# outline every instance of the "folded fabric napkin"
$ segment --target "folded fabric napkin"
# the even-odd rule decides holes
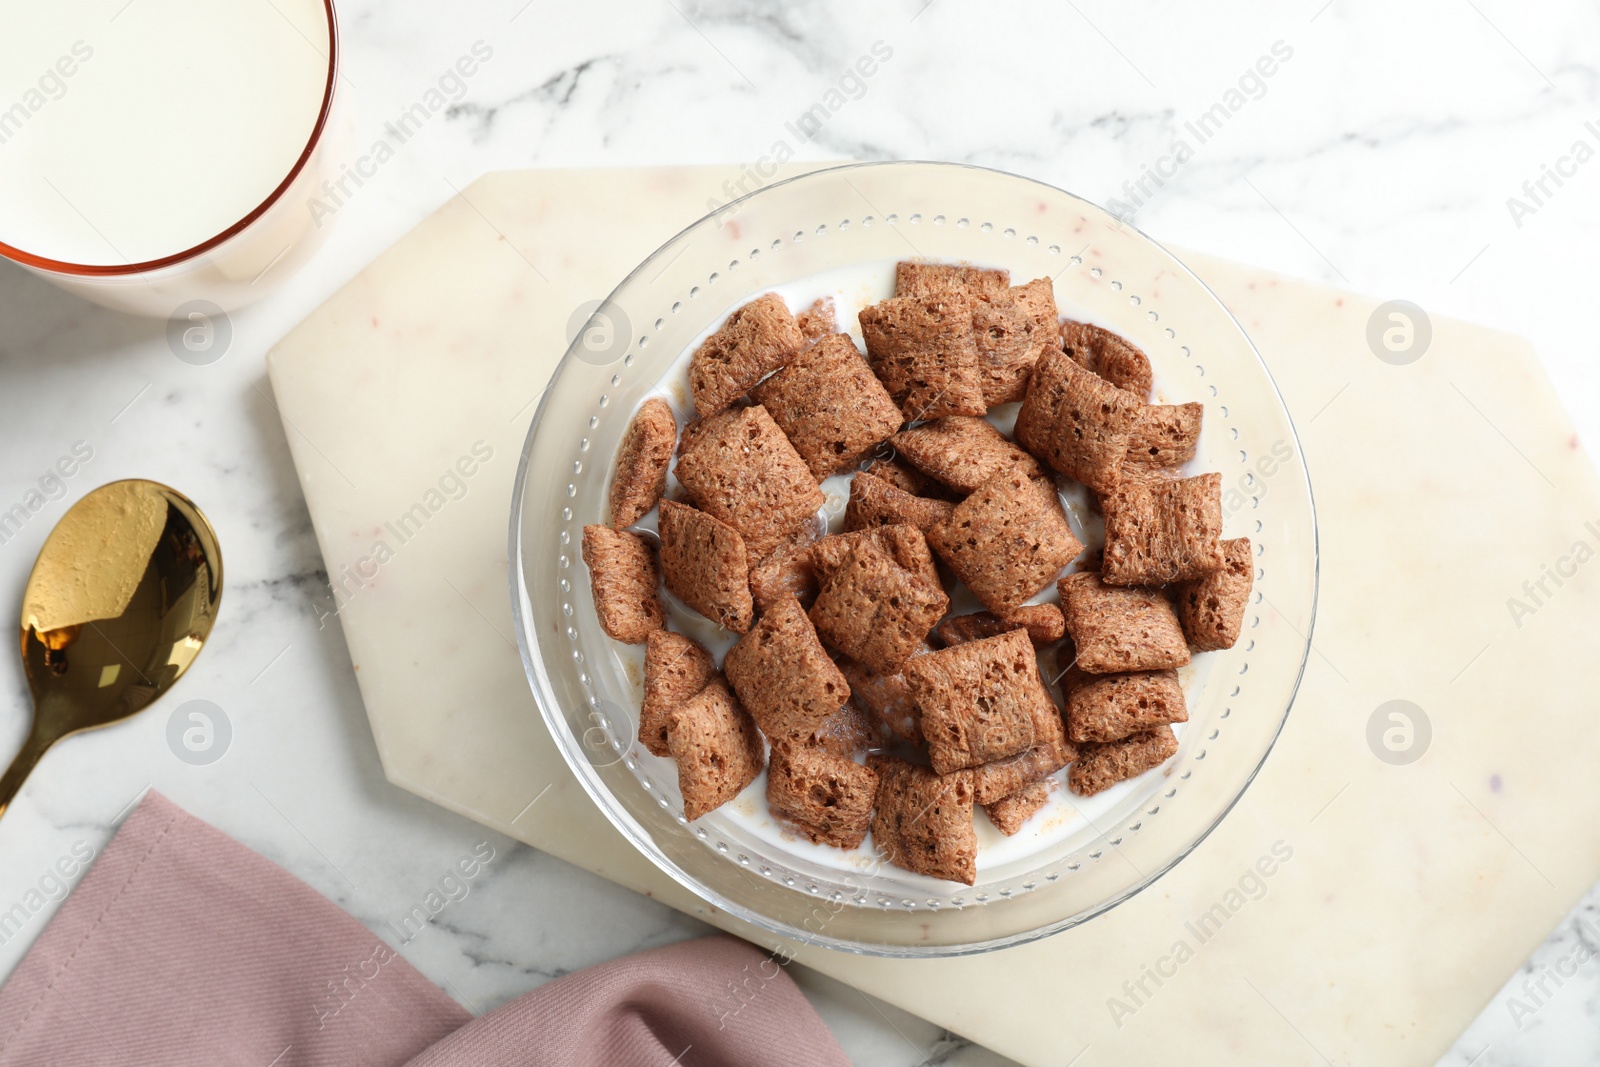
[[[746,942],[718,936],[648,951],[556,980],[477,1020],[408,964],[384,941],[293,876],[152,792],[133,813],[0,991],[0,1067],[323,1067],[530,1067],[559,1064],[580,1067],[762,1067],[845,1067],[849,1062],[804,997],[775,962]]]

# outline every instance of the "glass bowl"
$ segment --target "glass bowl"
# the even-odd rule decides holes
[[[532,692],[557,745],[595,803],[642,854],[708,904],[767,931],[812,944],[867,954],[928,957],[968,954],[1027,942],[1085,921],[1143,890],[1195,848],[1229,811],[1262,765],[1285,720],[1308,654],[1317,590],[1316,526],[1310,486],[1292,423],[1267,369],[1238,323],[1192,271],[1143,234],[1082,199],[1028,179],[972,166],[907,162],[851,165],[819,171],[764,188],[687,228],[644,262],[603,302],[563,358],[533,419],[517,479],[510,530],[511,583],[518,640]],[[980,869],[971,888],[910,873],[879,862],[844,863],[805,841],[752,831],[751,811],[764,810],[760,779],[741,798],[689,825],[671,765],[635,743],[643,649],[609,640],[598,625],[579,548],[584,524],[604,522],[615,449],[634,411],[680,364],[683,354],[731,309],[761,293],[825,272],[909,257],[1007,267],[1016,282],[1049,275],[1063,315],[1095,322],[1131,339],[1149,354],[1165,402],[1204,401],[1206,409],[1199,468],[1222,471],[1225,537],[1249,536],[1256,552],[1256,582],[1236,647],[1202,656],[1185,679],[1190,717],[1172,761],[1087,803],[1064,795],[1069,816],[1038,841]]]

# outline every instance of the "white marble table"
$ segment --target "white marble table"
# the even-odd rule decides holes
[[[0,826],[0,913],[23,901],[52,863],[81,840],[98,849],[127,805],[151,785],[285,866],[398,944],[394,923],[486,832],[389,785],[382,776],[338,627],[319,627],[327,585],[263,370],[264,350],[366,262],[481,171],[508,167],[710,162],[760,164],[764,158],[943,158],[1004,167],[1059,184],[1133,215],[1156,238],[1387,296],[1531,337],[1586,440],[1600,440],[1600,365],[1589,326],[1599,205],[1600,143],[1600,10],[1573,0],[1530,7],[1488,0],[1400,8],[1351,0],[1205,5],[1031,2],[999,8],[953,0],[904,0],[862,17],[855,3],[792,3],[775,15],[753,4],[641,0],[577,5],[509,0],[472,7],[351,0],[341,7],[352,160],[479,40],[494,57],[339,210],[327,245],[310,267],[263,304],[233,316],[230,351],[212,366],[192,366],[173,357],[162,323],[127,319],[86,306],[12,267],[0,269],[0,512],[23,500],[57,458],[84,441],[94,458],[0,548],[0,603],[19,598],[32,555],[67,501],[105,480],[136,475],[166,480],[194,496],[217,522],[229,580],[215,641],[170,701],[128,725],[75,740],[53,754]],[[702,932],[692,920],[505,839],[488,874],[402,949],[407,958],[475,1010],[486,1010],[554,976],[616,955]],[[1585,960],[1600,934],[1596,891],[1508,983],[1442,1062],[1452,1065],[1577,1064],[1600,1060],[1600,965]],[[856,1062],[994,1064],[1000,1059],[828,980],[803,974],[805,987]],[[168,751],[168,714],[194,698],[219,704],[234,728],[230,749],[217,763],[192,767]],[[19,667],[0,656],[9,709],[0,714],[0,750],[21,741],[27,692]],[[9,972],[55,907],[49,903],[13,934],[0,927],[0,974]],[[892,53],[867,80],[844,76],[876,44]],[[1267,55],[1271,77],[1239,80]]]

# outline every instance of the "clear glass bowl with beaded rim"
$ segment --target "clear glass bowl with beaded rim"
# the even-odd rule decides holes
[[[511,582],[519,643],[531,688],[555,741],[584,788],[626,838],[669,876],[718,909],[771,933],[840,950],[892,956],[954,956],[1018,944],[1082,923],[1147,887],[1196,847],[1230,810],[1263,763],[1285,720],[1304,667],[1315,612],[1317,559],[1314,506],[1294,428],[1269,373],[1239,324],[1195,274],[1149,238],[1081,198],[1021,177],[965,165],[907,162],[852,165],[818,171],[764,188],[687,228],[638,267],[611,295],[561,361],[531,426],[519,473],[510,529]],[[941,881],[810,844],[764,824],[763,779],[720,810],[686,824],[673,767],[635,742],[643,648],[611,641],[598,625],[579,548],[584,524],[603,523],[617,444],[638,404],[682,371],[684,355],[735,306],[774,288],[804,300],[810,280],[877,278],[878,295],[886,295],[894,261],[907,257],[1008,267],[1015,282],[1051,276],[1061,313],[1113,329],[1146,350],[1156,371],[1159,399],[1205,403],[1202,449],[1194,467],[1223,473],[1225,536],[1251,538],[1257,573],[1240,640],[1232,650],[1199,656],[1184,678],[1190,717],[1173,760],[1088,804],[1057,788],[1062,814],[1025,847],[1007,846],[998,862],[981,856],[976,886]],[[666,389],[684,416],[684,386]]]

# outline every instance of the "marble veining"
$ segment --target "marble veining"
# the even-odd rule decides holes
[[[170,353],[163,326],[90,308],[13,267],[0,267],[0,502],[21,500],[51,460],[82,439],[96,458],[0,549],[0,602],[18,602],[32,555],[67,502],[94,484],[130,475],[164,479],[193,496],[217,523],[229,572],[221,625],[192,673],[163,705],[129,724],[74,740],[53,753],[0,827],[0,910],[33,899],[47,868],[78,845],[98,851],[129,804],[153,786],[299,875],[381,934],[405,914],[454,859],[486,840],[497,854],[482,877],[401,947],[405,957],[478,1012],[580,966],[704,931],[695,921],[431,806],[384,781],[339,628],[318,626],[327,582],[261,361],[266,349],[333,290],[478,173],[513,166],[727,163],[730,181],[781,142],[797,158],[944,158],[1009,168],[1108,203],[1171,150],[1174,138],[1280,39],[1295,57],[1132,214],[1139,226],[1161,239],[1386,296],[1530,337],[1584,439],[1600,440],[1600,365],[1594,358],[1592,272],[1574,268],[1600,237],[1599,167],[1580,171],[1519,224],[1506,207],[1600,117],[1599,11],[1575,0],[1530,7],[1494,0],[1402,6],[1343,0],[1294,2],[973,5],[955,0],[901,0],[869,9],[839,0],[766,7],[749,1],[613,0],[581,5],[519,0],[461,6],[347,0],[341,4],[345,66],[341,106],[353,157],[478,40],[495,52],[455,99],[341,208],[320,256],[267,301],[234,316],[232,348],[212,366],[187,366]],[[1494,998],[1441,1063],[1454,1067],[1580,1064],[1600,1059],[1600,894],[1592,893]],[[830,979],[802,971],[799,980],[859,1064],[1000,1064],[998,1058]],[[186,766],[167,750],[166,717],[188,699],[214,700],[234,725],[231,751],[209,767]],[[879,40],[894,53],[806,139],[787,131]],[[18,666],[0,656],[0,750],[21,741],[28,695]],[[0,974],[10,971],[54,909],[52,887],[18,930],[0,938]]]

